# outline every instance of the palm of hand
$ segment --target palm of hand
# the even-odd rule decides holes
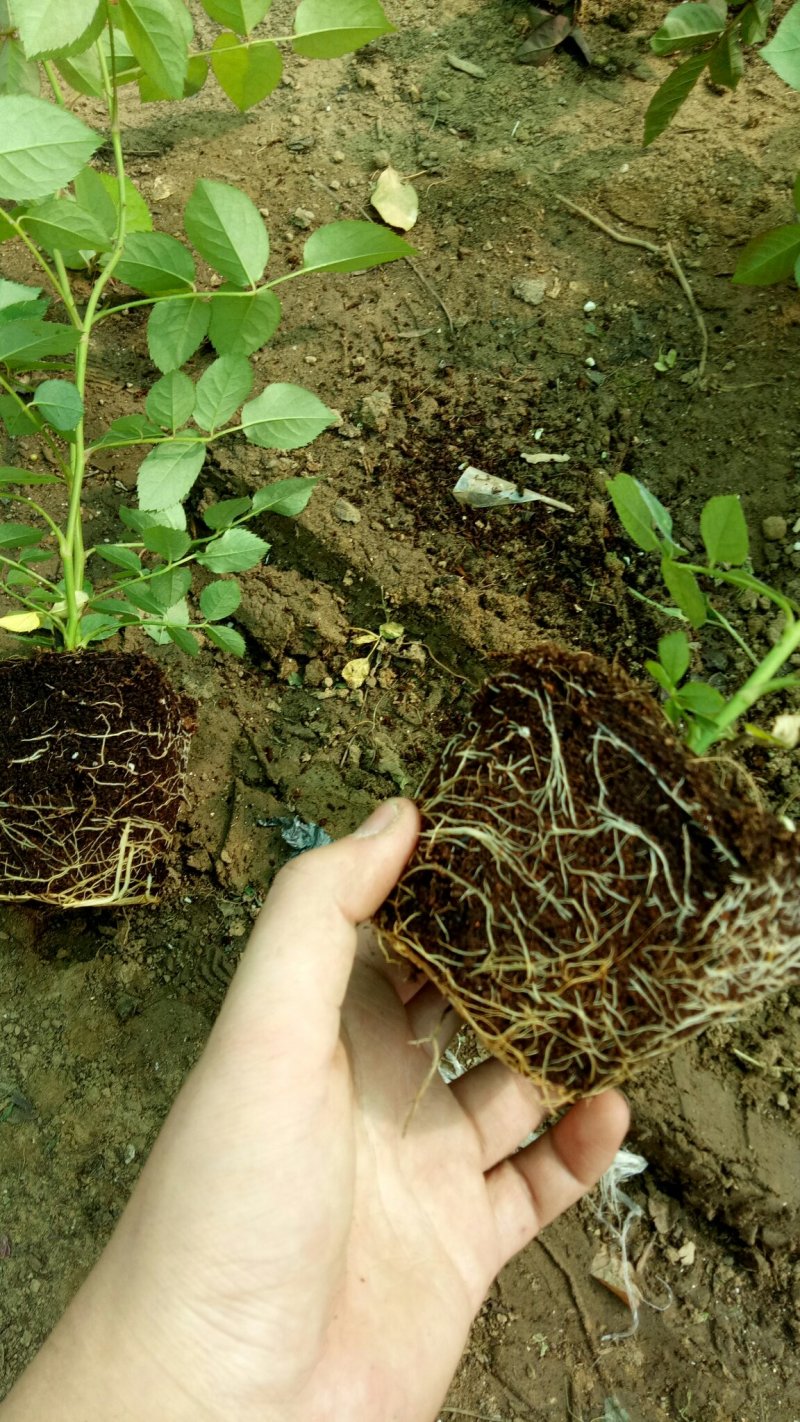
[[[384,898],[413,847],[416,824],[412,806],[400,801],[395,829],[370,841],[352,837],[308,855],[278,878],[202,1059],[179,1096],[115,1235],[78,1301],[74,1325],[84,1333],[112,1332],[108,1350],[128,1358],[141,1389],[157,1393],[161,1422],[344,1422],[430,1422],[442,1401],[476,1310],[497,1272],[536,1232],[592,1186],[612,1160],[628,1120],[624,1102],[613,1092],[579,1104],[523,1152],[513,1152],[544,1115],[534,1087],[493,1060],[475,1068],[450,1087],[430,1072],[431,1054],[415,1042],[441,1029],[442,1001],[427,987],[405,1004],[384,966],[364,956],[353,969],[356,929]]]

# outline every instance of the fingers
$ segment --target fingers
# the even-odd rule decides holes
[[[610,1166],[627,1130],[629,1119],[628,1105],[619,1093],[611,1091],[578,1103],[550,1129],[524,1150],[495,1167],[486,1178],[490,1201],[494,1211],[503,1264],[534,1237],[539,1231],[589,1191]]]
[[[433,984],[428,983],[406,1002],[406,1013],[412,1038],[417,1041],[435,1043],[439,1051],[445,1051],[459,1029],[460,1018]]]
[[[269,1029],[265,1014],[298,1024],[310,1021],[316,1031],[323,1015],[333,1013],[338,1037],[338,1015],[350,976],[357,940],[356,925],[374,913],[396,882],[414,848],[418,832],[418,814],[410,800],[398,799],[383,803],[357,832],[332,844],[299,856],[280,871],[263,907],[223,1008],[225,1019],[236,1013],[237,1030],[243,1030],[248,1018],[260,1016],[262,1032]]]
[[[489,1059],[471,1070],[454,1082],[450,1089],[464,1112],[469,1117],[480,1143],[482,1168],[485,1173],[513,1152],[530,1132],[537,1129],[547,1113],[540,1092],[531,1081],[511,1071],[497,1059]]]

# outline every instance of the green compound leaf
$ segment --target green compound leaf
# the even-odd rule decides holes
[[[223,529],[231,526],[242,514],[251,512],[251,499],[247,496],[222,500],[210,505],[203,513],[203,520],[210,529],[215,530]]]
[[[189,98],[201,91],[208,77],[209,69],[208,59],[201,55],[194,55],[189,58],[182,94],[182,98]],[[138,83],[139,95],[143,102],[149,102],[170,101],[171,96],[163,91],[146,74],[141,74]]]
[[[758,235],[750,241],[741,253],[733,277],[733,283],[756,286],[768,286],[787,279],[792,275],[800,252],[800,224],[788,224]]]
[[[162,432],[159,427],[153,424],[140,414],[118,418],[99,439],[92,442],[92,449],[96,449],[123,447],[154,438],[160,438]]]
[[[229,616],[239,607],[241,599],[241,591],[238,583],[232,580],[211,582],[200,593],[200,608],[205,618],[209,621],[216,621]]]
[[[795,90],[800,89],[800,0],[794,4],[784,17],[771,41],[760,50],[761,55],[787,84]]]
[[[195,422],[204,430],[211,432],[223,426],[236,412],[251,392],[253,383],[253,371],[247,358],[234,355],[226,355],[218,358],[206,370],[197,382],[194,415]]]
[[[751,0],[741,13],[740,22],[742,40],[746,45],[761,44],[766,37],[768,29],[768,24],[773,8],[773,0]]]
[[[191,490],[201,470],[205,459],[206,449],[203,442],[174,439],[155,446],[148,454],[139,468],[137,483],[139,506],[143,511],[161,511],[172,505],[181,504]]]
[[[42,420],[31,406],[20,407],[14,397],[3,394],[0,398],[0,418],[10,436],[14,438],[27,436],[41,429],[43,424]]]
[[[199,644],[194,633],[177,623],[167,622],[165,613],[165,626],[169,639],[184,653],[193,656],[198,656],[200,652]]]
[[[38,97],[41,90],[41,81],[38,63],[27,59],[20,41],[9,37],[0,42],[0,95],[11,95],[20,94]]]
[[[57,484],[63,482],[55,475],[42,472],[33,472],[13,466],[1,466],[0,471],[0,486],[15,486]]]
[[[235,294],[222,290],[212,295],[208,337],[219,355],[249,356],[268,343],[278,326],[281,318],[281,306],[275,294],[266,287],[254,292],[250,291]]]
[[[119,188],[116,178],[87,166],[79,173],[74,182],[75,197],[84,210],[92,213],[95,221],[99,224],[109,240],[113,241],[116,231],[119,208]],[[125,182],[126,234],[152,231],[153,219],[146,202],[132,181],[126,176]]]
[[[271,0],[201,0],[204,9],[211,19],[223,26],[227,26],[241,36],[247,36],[265,17],[270,7]]]
[[[172,298],[160,301],[155,305],[148,319],[147,336],[149,354],[154,364],[164,373],[177,369],[193,356],[207,335],[210,316],[210,304],[197,295],[188,299]]]
[[[57,431],[63,433],[71,433],[76,429],[83,415],[83,402],[77,387],[67,380],[54,379],[46,381],[37,387],[32,402],[48,425]]]
[[[316,486],[319,482],[318,478],[311,476],[281,479],[256,491],[252,498],[252,512],[256,514],[269,512],[289,517],[297,516],[305,509]]]
[[[10,307],[20,308],[26,305],[30,307],[38,306],[38,299],[41,293],[41,287],[33,287],[10,281],[0,279],[0,314]],[[38,314],[32,310],[30,314]],[[0,319],[4,319],[1,314]]]
[[[696,715],[712,721],[724,708],[726,704],[725,698],[718,689],[706,683],[692,681],[687,684],[676,693],[676,699],[681,707]]]
[[[688,639],[685,633],[681,631],[675,631],[660,638],[658,642],[658,653],[661,665],[672,686],[676,686],[685,675],[690,665],[691,655]]]
[[[240,190],[228,184],[202,179],[197,182],[184,212],[184,225],[187,236],[201,256],[223,277],[237,287],[253,286],[262,276],[269,257],[269,237],[260,213],[249,197]]]
[[[668,511],[640,482],[628,474],[620,473],[607,482],[607,488],[617,514],[627,533],[637,545],[645,551],[663,550],[665,544],[670,552],[678,551],[672,539],[672,520]]]
[[[665,55],[683,49],[693,48],[719,35],[725,28],[727,4],[699,3],[682,3],[669,12],[661,26],[651,40],[651,48],[656,54]]]
[[[108,30],[100,34],[98,43],[84,52],[71,52],[70,56],[57,59],[56,66],[68,84],[79,93],[92,97],[102,97],[104,90],[104,77],[100,55],[107,67],[111,61],[111,44]],[[132,51],[124,34],[116,28],[114,43],[114,60],[118,85],[128,83],[142,73],[141,66]]]
[[[182,98],[188,67],[188,48],[193,36],[193,29],[188,11],[181,0],[119,0],[119,13],[123,29],[132,51],[145,73],[165,96],[174,99]]]
[[[279,49],[270,41],[260,41],[243,44],[232,34],[225,33],[217,37],[211,52],[211,63],[214,74],[222,90],[241,112],[264,100],[277,86],[283,73],[283,61]]]
[[[101,220],[90,211],[68,198],[50,198],[27,211],[20,220],[24,229],[34,242],[50,254],[55,251],[68,252],[78,248],[96,252],[107,251],[111,245],[111,236]]]
[[[116,279],[150,296],[168,294],[193,288],[196,274],[193,257],[186,247],[176,239],[162,232],[132,233],[126,242],[122,258],[114,271]]]
[[[735,90],[744,73],[744,57],[741,44],[734,30],[728,30],[709,52],[709,77],[714,84]]]
[[[204,630],[210,641],[222,651],[241,657],[245,656],[246,646],[243,636],[235,630],[224,626],[209,626]]]
[[[177,561],[185,555],[191,545],[191,537],[184,531],[163,526],[157,525],[142,530],[142,541],[145,548],[169,561]]]
[[[308,390],[289,384],[277,383],[267,387],[260,395],[245,405],[242,411],[242,425],[247,441],[262,447],[289,450],[307,445],[336,420],[336,415]]]
[[[669,558],[663,558],[661,565],[662,576],[668,590],[679,608],[693,628],[701,628],[707,620],[707,601],[698,584],[694,574],[683,565]]]
[[[44,531],[29,525],[15,522],[2,522],[0,526],[0,547],[9,548],[21,548],[34,546],[40,542],[44,536]]]
[[[172,612],[184,599],[191,586],[191,571],[186,567],[177,567],[158,574],[149,580],[149,590],[155,601],[165,613]],[[184,611],[174,612],[174,620],[180,625],[185,625],[189,622],[188,606]]]
[[[101,137],[67,111],[41,99],[26,95],[0,96],[0,198],[16,201],[29,201],[49,196],[72,180],[100,145]]]
[[[67,354],[75,349],[80,339],[80,332],[73,327],[34,319],[20,319],[0,324],[0,362],[12,368],[18,368],[30,363],[50,356]]]
[[[656,92],[648,107],[645,117],[644,143],[647,147],[665,130],[677,112],[686,100],[706,67],[708,56],[704,53],[691,57],[678,66]]]
[[[142,569],[141,560],[133,550],[122,545],[108,544],[99,544],[95,550],[96,554],[113,565],[135,575],[141,575]]]
[[[182,504],[178,503],[168,507],[153,511],[145,511],[120,505],[118,511],[121,522],[141,536],[145,530],[155,527],[167,527],[182,530],[186,530],[186,515]]]
[[[105,22],[105,13],[98,27],[99,0],[70,0],[69,4],[61,0],[13,0],[10,7],[27,59],[50,57],[85,37],[85,47],[93,43]]]
[[[714,496],[706,502],[701,513],[700,524],[701,534],[711,566],[722,563],[738,566],[746,561],[749,549],[748,530],[739,497],[734,495]]]
[[[163,429],[173,432],[183,428],[192,417],[195,403],[195,391],[193,383],[189,377],[181,371],[174,370],[165,375],[152,386],[147,396],[145,406],[148,418]]]
[[[345,220],[324,225],[316,230],[305,243],[303,267],[304,272],[320,271],[333,272],[361,271],[374,266],[414,255],[415,249],[388,229],[367,221]]]
[[[389,22],[377,0],[334,0],[301,0],[295,15],[293,47],[297,53],[310,58],[330,59],[350,53],[381,36],[394,32],[394,26]]]
[[[219,573],[244,571],[254,567],[262,561],[269,550],[270,544],[247,529],[238,527],[229,529],[197,556],[197,562],[212,572]]]

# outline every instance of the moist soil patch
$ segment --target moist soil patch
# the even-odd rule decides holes
[[[190,702],[172,690],[163,672],[152,659],[131,653],[83,653],[0,660],[0,723],[4,728],[0,759],[0,899],[16,901],[31,899],[63,907],[86,907],[155,900],[166,875],[172,838],[182,801],[193,715]]]

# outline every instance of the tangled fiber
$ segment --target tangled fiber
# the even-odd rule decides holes
[[[185,770],[194,721],[192,704],[174,691],[153,659],[126,653],[58,653],[0,662],[0,722],[5,730],[0,751],[0,900],[32,899],[64,908],[142,902],[154,900],[166,874],[170,846],[183,795]]]
[[[421,791],[422,832],[417,854],[377,920],[385,952],[410,959],[430,977],[493,1054],[538,1082],[554,1106],[621,1082],[639,1067],[695,1036],[715,1020],[738,1012],[797,979],[800,969],[800,908],[798,839],[788,825],[721,788],[711,765],[694,757],[675,739],[657,703],[620,669],[593,655],[544,643],[506,669],[491,676],[477,697],[467,726],[451,740]]]

